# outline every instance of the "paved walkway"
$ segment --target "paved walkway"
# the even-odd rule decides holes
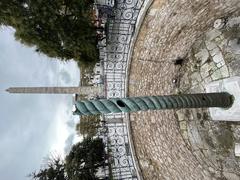
[[[178,58],[182,58],[186,57],[193,43],[205,32],[210,28],[215,20],[220,17],[228,16],[240,8],[240,4],[239,0],[223,0],[219,1],[205,0],[198,1],[194,0],[178,0],[180,1],[155,0],[146,16],[138,37],[134,51],[131,65],[129,81],[129,96],[160,95],[173,93],[177,90],[176,83],[172,82],[177,78],[180,72],[179,66],[174,65],[174,60]],[[131,126],[134,143],[141,170],[145,179],[195,179],[214,179],[214,176],[201,160],[197,159],[185,141],[180,131],[178,120],[173,110],[167,110],[165,111],[153,111],[133,113],[130,116]]]

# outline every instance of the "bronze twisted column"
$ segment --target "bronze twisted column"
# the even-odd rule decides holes
[[[105,99],[93,100],[89,100],[77,101],[75,105],[77,107],[73,114],[84,115],[105,114],[114,113],[127,112],[131,112],[151,110],[169,109],[192,108],[198,108],[219,107],[226,108],[230,107],[233,103],[233,96],[227,93],[224,92],[220,93],[213,93],[191,94],[176,95],[160,96],[151,96],[137,97],[119,98]]]

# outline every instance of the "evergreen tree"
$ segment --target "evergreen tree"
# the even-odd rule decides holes
[[[77,144],[73,146],[68,156],[66,156],[66,171],[68,175],[69,178],[73,180],[92,179],[98,179],[95,174],[96,174],[98,168],[103,166],[104,162],[104,145],[101,139],[84,138],[83,142]]]
[[[0,25],[12,26],[16,30],[15,35],[16,39],[26,45],[36,47],[36,52],[42,52],[50,57],[59,58],[63,60],[75,59],[84,62],[96,61],[98,56],[96,46],[96,40],[95,29],[91,21],[93,0],[17,0],[0,0]]]
[[[104,145],[101,139],[97,138],[95,139],[89,138],[85,138],[83,141],[74,145],[68,155],[66,156],[65,161],[62,161],[58,158],[51,158],[46,165],[46,167],[38,171],[31,174],[30,177],[35,180],[95,180],[100,179],[95,175],[99,167],[103,167],[104,163]]]
[[[32,176],[32,179],[41,180],[66,180],[68,179],[65,174],[64,169],[64,165],[63,161],[60,160],[60,158],[51,158],[48,160],[47,167],[39,170],[39,172],[35,172],[30,175],[31,178]]]

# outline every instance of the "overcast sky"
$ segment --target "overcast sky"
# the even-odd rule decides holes
[[[74,128],[75,124],[78,120],[78,117],[72,116],[71,108],[72,106],[72,99],[71,95],[29,95],[9,94],[5,91],[8,87],[21,86],[69,86],[78,85],[79,81],[79,70],[75,62],[63,63],[57,60],[50,59],[43,55],[36,53],[33,48],[26,47],[15,41],[13,36],[14,32],[11,28],[5,27],[0,27],[0,119],[0,155],[1,159],[0,166],[0,180],[23,180],[30,179],[26,175],[40,168],[40,165],[43,164],[43,158],[48,156],[52,152],[62,154],[64,150],[68,149],[72,142],[76,140]]]

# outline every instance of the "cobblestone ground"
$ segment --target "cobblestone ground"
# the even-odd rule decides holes
[[[209,87],[209,83],[218,81],[223,82],[222,79],[232,79],[240,76],[240,70],[239,72],[240,62],[240,11],[230,16],[215,20],[213,27],[208,30],[205,34],[195,42],[187,56],[184,60],[185,62],[181,67],[178,79],[175,80],[178,93],[195,93],[206,92],[206,87]],[[184,109],[176,111],[176,113],[180,127],[180,131],[195,156],[200,162],[204,162],[203,166],[209,169],[211,173],[220,178],[224,176],[228,179],[240,179],[240,163],[239,158],[235,156],[234,149],[235,144],[240,142],[240,122],[232,122],[224,120],[224,116],[220,116],[217,118],[224,121],[215,121],[211,119],[208,109],[200,109],[182,110]]]
[[[240,7],[240,0],[220,0],[222,1],[208,0],[197,1],[189,0],[170,1],[162,0],[155,0],[149,10],[146,16],[141,29],[135,46],[130,69],[129,86],[129,96],[160,95],[175,93],[178,88],[176,81],[181,73],[181,69],[179,65],[174,65],[174,61],[178,58],[185,58],[196,40],[200,38],[202,34],[208,31],[216,19],[230,16],[236,12]],[[211,167],[205,166],[204,158],[197,158],[186,140],[184,140],[179,127],[178,119],[173,110],[167,110],[163,111],[152,111],[133,113],[130,116],[133,139],[141,170],[145,179],[202,179],[210,179],[225,178],[222,174],[216,175],[211,171]]]

